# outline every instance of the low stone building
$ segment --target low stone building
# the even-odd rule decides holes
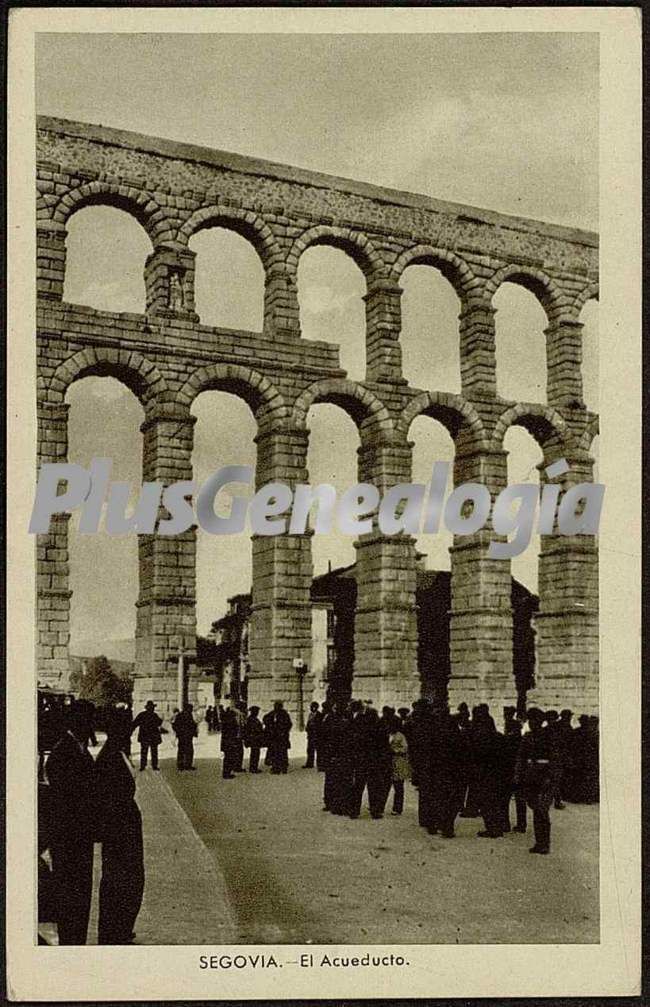
[[[309,678],[313,690],[304,700],[347,700],[352,696],[377,700],[370,687],[364,691],[364,676],[354,672],[355,652],[354,647],[357,598],[356,570],[354,565],[329,570],[313,579],[310,596],[312,609],[312,662]],[[450,640],[451,602],[451,575],[449,571],[428,570],[420,563],[418,567],[416,595],[418,680],[413,683],[413,700],[422,694],[440,702],[447,702],[451,663]],[[209,638],[215,641],[215,682],[220,682],[222,698],[236,701],[247,698],[248,674],[248,639],[250,626],[251,598],[249,594],[240,594],[228,599],[228,612],[213,624]],[[521,709],[525,706],[526,694],[535,686],[535,635],[533,620],[539,606],[539,598],[512,577],[511,582],[511,599],[513,615],[513,660],[514,694]]]

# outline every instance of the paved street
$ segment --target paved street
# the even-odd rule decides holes
[[[161,774],[140,774],[139,802],[151,804],[150,775],[156,779],[157,813],[146,812],[147,888],[137,936],[144,943],[216,943],[231,940],[244,943],[583,943],[598,942],[598,808],[572,805],[553,813],[553,854],[548,857],[530,856],[532,837],[513,834],[500,840],[476,839],[480,820],[458,820],[455,841],[429,836],[416,825],[416,793],[408,784],[405,815],[372,822],[366,810],[357,822],[322,812],[322,774],[300,768],[305,758],[295,749],[289,774],[283,776],[239,774],[234,781],[222,781],[218,757],[219,735],[203,736],[197,746],[196,773],[177,773],[171,748],[167,747]],[[187,847],[173,854],[174,843],[150,833],[156,818],[169,818],[169,830],[180,829]],[[172,790],[188,818],[173,810]]]

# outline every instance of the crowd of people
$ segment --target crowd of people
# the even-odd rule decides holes
[[[392,789],[392,815],[401,815],[404,807],[404,784],[408,778],[417,790],[419,824],[433,835],[454,839],[456,817],[484,819],[478,837],[496,839],[511,831],[510,808],[514,797],[516,820],[514,831],[527,832],[527,807],[532,811],[535,841],[530,853],[550,853],[550,808],[563,809],[563,799],[587,803],[598,801],[598,718],[582,715],[578,727],[572,727],[573,711],[529,709],[524,719],[517,719],[515,707],[504,707],[504,731],[498,731],[487,704],[478,704],[471,712],[463,702],[454,715],[421,699],[413,703],[412,709],[384,707],[380,716],[371,703],[354,700],[348,704],[311,704],[311,757],[324,772],[323,811],[358,819],[365,792],[371,818],[382,818]]]
[[[532,812],[535,841],[530,853],[550,853],[550,807],[563,810],[565,800],[582,803],[598,802],[598,717],[581,715],[575,728],[572,711],[530,709],[520,718],[515,707],[503,707],[504,730],[498,731],[487,704],[479,704],[471,710],[462,702],[453,714],[420,698],[409,708],[384,707],[380,715],[370,701],[353,700],[347,703],[312,702],[306,724],[307,754],[306,767],[324,772],[323,810],[355,819],[360,815],[365,793],[371,818],[382,818],[392,791],[391,815],[399,816],[403,813],[407,779],[417,792],[419,824],[431,834],[454,838],[456,818],[483,818],[478,837],[498,839],[511,831],[526,833],[529,808]],[[250,749],[248,772],[259,773],[260,749],[267,747],[266,763],[274,773],[287,772],[292,722],[280,701],[260,720],[260,707],[209,708],[206,714],[209,733],[220,731],[224,779],[233,779],[236,773],[244,772],[244,749]],[[511,805],[514,799],[515,824],[511,823]]]
[[[269,766],[272,773],[287,773],[289,765],[290,735],[293,724],[281,701],[276,701],[271,710],[260,719],[260,706],[247,707],[245,703],[237,703],[229,708],[208,706],[205,713],[205,720],[209,735],[216,732],[221,734],[220,749],[223,757],[222,766],[222,778],[226,780],[234,779],[236,774],[244,771],[245,749],[249,750],[248,772],[255,774],[262,772],[259,768],[262,748],[266,748],[265,765]],[[193,716],[193,707],[189,703],[173,717],[172,726],[178,740],[177,769],[193,769],[193,739],[198,735],[198,725]]]
[[[530,709],[519,719],[514,707],[504,707],[504,730],[498,731],[486,703],[470,709],[462,702],[453,714],[419,698],[410,709],[385,706],[379,714],[370,701],[311,703],[306,724],[307,757],[304,767],[324,774],[323,811],[356,819],[360,816],[365,794],[371,819],[382,819],[392,791],[391,815],[404,813],[406,780],[417,793],[418,823],[431,835],[454,838],[456,818],[483,818],[478,837],[497,839],[510,831],[527,832],[527,809],[531,809],[535,840],[531,853],[549,854],[551,837],[550,808],[562,809],[564,800],[591,804],[599,800],[598,717],[582,715],[574,728],[572,711]],[[131,759],[131,737],[136,731],[140,749],[139,769],[159,771],[158,752],[165,729],[151,699],[134,719],[126,703],[103,711],[106,740],[94,760],[88,746],[97,746],[93,704],[69,697],[39,698],[39,918],[56,920],[59,944],[84,944],[87,940],[95,843],[101,843],[98,944],[132,944],[144,889],[144,864],[141,815],[135,800],[135,775]],[[259,774],[266,765],[274,775],[288,773],[293,722],[279,699],[263,717],[258,706],[208,707],[205,717],[209,734],[219,733],[224,781],[245,771],[245,754],[248,749],[248,773]],[[171,717],[171,726],[177,742],[177,770],[194,770],[194,742],[199,732],[192,705],[187,703]],[[515,824],[509,818],[514,798]]]

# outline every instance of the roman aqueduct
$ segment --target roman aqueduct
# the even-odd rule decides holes
[[[205,389],[225,390],[245,399],[257,422],[257,482],[307,482],[308,410],[314,403],[333,402],[349,413],[359,429],[358,476],[381,489],[411,479],[410,423],[421,414],[442,422],[455,441],[455,481],[484,481],[495,494],[507,483],[504,437],[511,424],[522,425],[539,442],[546,464],[565,456],[571,468],[562,485],[592,480],[591,446],[599,420],[583,403],[581,309],[597,292],[598,246],[595,234],[516,218],[244,157],[82,123],[39,117],[37,125],[37,247],[38,463],[66,460],[68,431],[66,392],[72,383],[88,375],[112,375],[133,390],[143,408],[143,478],[167,483],[192,477],[193,401]],[[539,565],[540,610],[537,616],[537,703],[596,712],[598,697],[598,616],[597,547],[592,537],[543,536]],[[411,540],[373,532],[356,542],[358,595],[355,634],[355,693],[373,696],[376,703],[410,701],[417,696],[415,609],[415,551]],[[488,558],[489,531],[458,539],[452,548],[451,701],[513,702],[510,563]],[[278,695],[295,705],[297,684],[292,659],[311,650],[311,542],[306,536],[254,537],[250,700],[264,706]],[[176,537],[139,536],[135,705],[152,696],[165,711],[176,703],[176,653],[195,648],[195,530]],[[141,315],[100,311],[63,301],[67,222],[77,210],[99,203],[132,213],[148,234],[153,248],[145,264],[146,310]],[[413,263],[431,264],[451,282],[460,300],[461,395],[410,386],[402,376],[400,341],[400,276]],[[338,345],[301,339],[297,293],[297,265],[304,250],[325,243],[347,251],[366,278],[366,377],[354,383],[340,367]],[[261,332],[235,332],[202,325],[194,306],[194,256],[187,243],[198,230],[216,226],[232,229],[253,243],[265,270],[264,326]],[[505,401],[496,394],[494,294],[505,281],[523,285],[537,296],[547,314],[547,404]],[[68,669],[70,599],[67,518],[55,517],[49,533],[37,539],[39,681],[56,682]]]

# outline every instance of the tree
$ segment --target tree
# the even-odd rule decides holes
[[[129,701],[131,697],[132,683],[129,679],[120,678],[113,670],[106,656],[102,655],[89,659],[85,672],[73,672],[70,679],[70,686],[80,699],[89,700],[99,707]]]

